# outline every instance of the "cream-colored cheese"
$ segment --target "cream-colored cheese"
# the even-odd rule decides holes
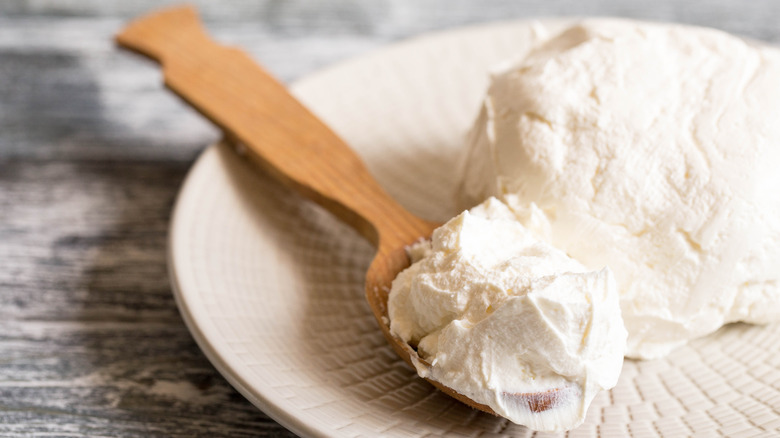
[[[626,336],[621,316],[616,286],[609,269],[589,270],[559,250],[540,240],[522,224],[539,212],[518,216],[499,200],[490,199],[470,212],[464,212],[435,231],[431,241],[417,245],[411,252],[415,262],[393,281],[388,307],[392,333],[417,348],[420,359],[417,363],[418,372],[492,408],[496,413],[537,430],[565,430],[575,427],[584,420],[587,408],[598,391],[615,386],[622,366]]]
[[[731,321],[763,323],[780,319],[780,50],[757,45],[715,30],[615,20],[582,21],[532,50],[527,56],[496,69],[480,115],[471,134],[460,193],[465,207],[497,195],[521,212],[535,205],[541,213],[529,227],[536,235],[592,270],[608,266],[615,275],[628,336],[628,356],[643,358],[659,357],[689,340],[712,332]]]

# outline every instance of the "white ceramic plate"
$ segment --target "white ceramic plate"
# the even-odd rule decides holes
[[[172,221],[170,255],[171,275],[182,315],[203,351],[226,378],[255,405],[296,433],[306,436],[530,436],[528,429],[471,409],[435,391],[394,355],[382,336],[363,298],[363,277],[373,249],[356,234],[320,209],[248,167],[224,144],[207,149],[191,171],[180,194]],[[330,125],[363,157],[370,169],[393,196],[413,212],[433,220],[444,220],[458,212],[453,209],[454,164],[487,83],[487,66],[520,53],[548,28],[560,27],[560,20],[541,23],[513,22],[452,31],[414,39],[314,75],[295,84],[294,93]],[[780,332],[776,327],[735,325],[678,350],[664,360],[626,363],[617,388],[596,398],[583,425],[566,436],[736,436],[775,435],[780,429]]]

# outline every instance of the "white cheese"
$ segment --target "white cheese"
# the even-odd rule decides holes
[[[435,231],[431,241],[417,245],[412,252],[415,263],[399,275],[393,283],[389,301],[391,332],[417,348],[421,361],[417,361],[418,374],[438,381],[478,402],[489,406],[500,415],[536,430],[568,430],[583,422],[589,405],[599,390],[612,388],[616,384],[622,365],[626,338],[614,279],[609,269],[591,270],[534,236],[508,207],[495,199],[490,199],[479,207],[463,213]]]
[[[498,195],[519,212],[536,205],[540,213],[528,227],[539,237],[592,270],[608,266],[615,275],[628,336],[628,357],[657,358],[691,339],[703,336],[732,321],[763,323],[780,320],[780,51],[710,29],[617,20],[586,20],[543,43],[523,58],[496,68],[480,115],[471,133],[460,192],[464,207]]]

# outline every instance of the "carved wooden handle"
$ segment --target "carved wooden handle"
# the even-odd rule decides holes
[[[189,7],[176,7],[157,12],[130,23],[117,37],[118,44],[158,61],[162,66],[166,85],[233,138],[247,147],[249,157],[281,180],[324,207],[355,228],[375,245],[392,246],[407,244],[430,229],[430,225],[407,212],[380,187],[354,152],[335,134],[300,103],[276,80],[240,50],[219,45],[206,34],[195,11]]]

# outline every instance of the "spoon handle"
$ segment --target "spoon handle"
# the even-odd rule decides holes
[[[132,22],[116,36],[119,45],[149,57],[162,65],[165,85],[245,147],[250,158],[283,182],[324,207],[351,226],[373,243],[394,246],[405,245],[430,232],[430,224],[406,211],[381,188],[355,153],[334,133],[289,93],[286,88],[240,50],[219,45],[206,34],[195,10],[189,7],[177,7],[157,12]]]

